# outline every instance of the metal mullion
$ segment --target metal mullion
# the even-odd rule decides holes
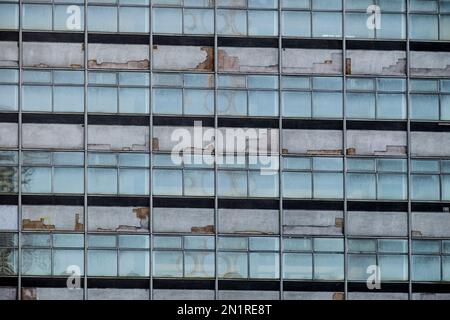
[[[219,157],[217,137],[219,132],[218,125],[218,114],[217,110],[218,100],[218,89],[219,85],[218,78],[218,60],[219,56],[218,45],[218,5],[217,1],[214,1],[214,126],[215,130],[214,149],[214,228],[215,246],[214,251],[215,266],[214,271],[215,279],[214,294],[215,300],[219,300],[219,277],[218,268],[219,260],[218,258],[219,254],[218,250],[219,244],[219,216],[218,212],[219,208],[218,189],[219,187],[218,178],[219,170],[218,163]],[[223,153],[221,149],[220,153]]]
[[[84,203],[83,207],[84,213],[83,215],[84,219],[84,242],[83,251],[84,255],[83,280],[83,299],[88,301],[88,281],[87,277],[88,271],[88,250],[87,246],[88,232],[88,84],[89,80],[88,75],[88,1],[86,0],[84,3],[84,67],[83,71],[84,73],[84,121],[84,196]]]
[[[149,225],[150,240],[149,255],[149,300],[153,300],[153,266],[154,252],[153,239],[154,241],[153,232],[153,24],[153,1],[149,1],[149,48],[149,109],[149,178]]]
[[[18,81],[18,129],[18,170],[17,174],[18,180],[17,187],[18,185],[18,225],[17,223],[18,242],[17,273],[18,279],[16,296],[18,300],[22,299],[21,289],[22,285],[22,267],[21,269],[22,261],[22,250],[21,246],[22,238],[22,183],[21,184],[22,178],[22,102],[23,60],[23,0],[19,0],[19,36],[18,45],[19,49],[18,66],[19,70]]]
[[[410,67],[410,20],[411,22],[410,7],[411,1],[407,0],[406,3],[406,40],[406,92],[407,96],[406,103],[407,127],[407,153],[408,169],[407,173],[408,177],[407,181],[408,207],[407,218],[408,240],[408,299],[412,301],[412,212],[411,189],[411,141],[411,125],[410,108],[411,90]]]
[[[344,252],[343,251],[344,259],[344,299],[348,300],[348,240],[346,224],[348,220],[348,206],[346,185],[347,177],[346,173],[347,171],[347,90],[347,70],[346,66],[347,56],[347,48],[346,43],[347,39],[346,34],[346,0],[342,0],[342,89],[342,96],[343,108],[342,112],[343,118],[342,141],[343,151],[343,205],[343,221],[344,219],[343,228]]]
[[[279,218],[279,248],[278,252],[279,256],[279,278],[280,283],[279,296],[280,300],[284,300],[284,278],[283,276],[284,266],[283,251],[284,253],[283,230],[284,219],[283,216],[283,165],[283,158],[282,154],[283,144],[282,131],[283,133],[282,93],[281,89],[282,85],[282,69],[283,59],[282,55],[283,49],[282,36],[283,32],[282,19],[282,1],[278,0],[278,86],[277,90],[278,96],[278,122],[279,120],[278,139],[279,146],[278,151],[278,174],[279,210],[278,214]],[[272,150],[269,151],[270,157],[272,157]]]

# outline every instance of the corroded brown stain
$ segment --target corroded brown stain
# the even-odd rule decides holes
[[[226,51],[224,50],[219,49],[218,52],[218,60],[219,70],[238,71],[240,66],[239,59],[238,57],[228,55]]]
[[[206,59],[202,62],[198,64],[195,68],[196,70],[213,71],[214,71],[214,49],[211,47],[202,47],[201,50],[202,51],[206,52]]]
[[[45,220],[44,218],[40,218],[40,220],[35,221],[28,219],[23,219],[22,223],[23,227],[23,229],[29,229],[48,230],[55,230],[55,225],[49,225],[45,224]]]
[[[192,233],[205,233],[209,234],[211,233],[215,233],[215,229],[214,225],[206,225],[208,226],[200,227],[192,227],[191,230]]]

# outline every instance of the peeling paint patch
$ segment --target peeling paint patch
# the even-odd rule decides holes
[[[341,155],[343,151],[342,148],[342,131],[338,130],[309,130],[283,129],[283,154],[302,154],[313,155],[317,154],[336,155]]]
[[[153,221],[154,225],[152,229],[156,232],[167,233],[215,233],[214,220],[214,210],[210,209],[173,208],[153,208]]]
[[[285,234],[294,235],[343,235],[343,215],[342,211],[321,211],[299,210],[283,210],[284,217],[283,221],[284,221],[283,229]]]
[[[245,48],[223,47],[218,50],[218,65],[219,71],[236,72],[278,72],[278,50],[274,48]]]
[[[365,155],[405,155],[407,152],[406,132],[400,131],[363,130],[347,130],[347,137],[350,154]]]
[[[84,211],[83,207],[69,206],[23,206],[22,215],[22,226],[23,230],[53,230],[76,231],[84,231],[84,226],[83,222],[84,218]]]
[[[163,70],[208,71],[214,71],[214,48],[210,47],[182,46],[163,46],[154,46],[153,51],[154,69]]]
[[[290,74],[296,73],[315,74],[342,74],[342,50],[305,49],[283,49],[282,56],[283,54],[283,59],[282,72]]]
[[[108,44],[95,44],[93,43],[88,45],[89,50],[88,53],[88,68],[105,69],[130,69],[145,70],[149,69],[150,64],[149,51],[149,45],[130,45]]]
[[[88,214],[88,230],[92,231],[109,232],[113,231],[142,232],[148,232],[150,220],[150,208],[120,207],[89,207]]]

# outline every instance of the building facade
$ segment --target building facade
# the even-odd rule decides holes
[[[450,299],[450,71],[450,0],[155,0],[0,0],[0,299],[290,299]],[[230,131],[244,148],[228,148]],[[174,150],[186,152],[181,161],[174,161]],[[180,146],[177,138],[190,138],[193,143]]]

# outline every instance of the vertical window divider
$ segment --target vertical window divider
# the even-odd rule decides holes
[[[18,238],[17,278],[17,299],[22,300],[22,263],[22,233],[21,235],[22,227],[22,157],[22,100],[23,60],[23,0],[19,0],[19,39],[18,43],[19,51],[19,63],[18,103],[18,126],[17,130],[18,138],[18,159],[17,174],[18,180],[17,184],[18,190]]]
[[[150,267],[149,276],[149,300],[154,300],[153,289],[153,261],[154,257],[153,250],[153,220],[154,216],[153,211],[153,163],[154,165],[153,156],[153,1],[149,0],[149,70],[149,148],[148,153],[149,151],[149,216],[150,214],[149,221],[149,241],[150,245],[149,250],[149,269]]]
[[[283,243],[283,225],[284,221],[283,216],[283,172],[282,174],[283,163],[282,152],[283,148],[282,129],[283,129],[282,94],[281,88],[282,84],[283,59],[282,55],[283,49],[283,40],[282,36],[283,32],[282,15],[282,0],[278,0],[278,86],[277,90],[278,94],[278,135],[279,140],[278,153],[278,186],[279,208],[278,212],[279,220],[279,266],[278,275],[280,280],[279,296],[280,300],[284,300],[284,281],[283,274],[284,272],[283,255],[284,248]],[[272,150],[269,151],[269,156],[271,156]]]
[[[84,249],[83,295],[84,300],[88,300],[88,280],[87,276],[88,272],[88,252],[87,248],[88,240],[87,242],[88,234],[88,165],[88,79],[89,81],[88,74],[88,0],[84,0],[84,5],[84,73],[84,196],[83,194],[84,202],[84,245],[83,249]]]

